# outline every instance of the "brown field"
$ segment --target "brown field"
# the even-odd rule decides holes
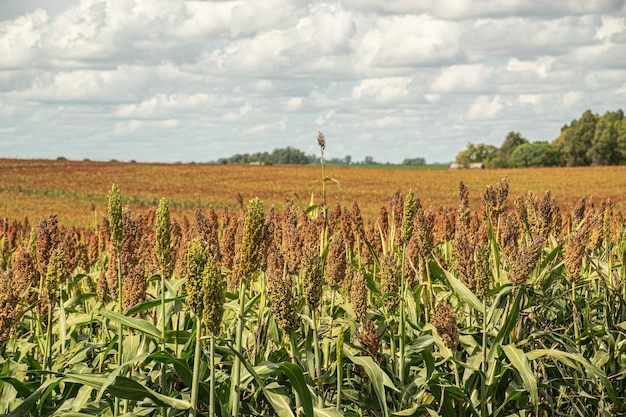
[[[174,217],[189,216],[196,207],[221,206],[237,207],[239,194],[244,203],[257,196],[267,204],[275,204],[280,210],[285,202],[291,200],[306,206],[312,198],[319,204],[322,195],[321,166],[266,166],[132,163],[55,160],[28,160],[0,159],[0,216],[15,219],[29,218],[31,222],[56,212],[61,223],[70,226],[89,226],[107,214],[107,194],[114,182],[118,184],[126,203],[135,211],[155,207],[160,197],[167,197]],[[399,188],[403,193],[412,187],[424,206],[456,206],[459,181],[463,181],[470,191],[472,208],[478,208],[483,190],[487,184],[495,185],[506,175],[510,183],[509,202],[528,191],[542,195],[549,189],[560,204],[569,209],[581,196],[593,197],[596,202],[609,198],[618,210],[626,211],[626,166],[565,168],[478,170],[431,170],[390,167],[360,167],[326,166],[326,175],[341,183],[341,189],[331,181],[326,182],[327,202],[331,205],[337,200],[347,207],[357,200],[365,219],[374,219],[382,205],[388,204],[391,195]]]

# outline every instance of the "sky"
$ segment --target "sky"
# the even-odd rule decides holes
[[[470,142],[500,146],[509,131],[519,132],[530,141],[551,141],[559,135],[560,129],[588,109],[599,114],[626,108],[626,0],[356,0],[328,1],[266,0],[201,1],[109,0],[0,0],[0,158],[56,158],[153,162],[209,162],[241,153],[256,153],[290,146],[319,156],[318,130],[326,135],[326,156],[361,161],[368,155],[378,162],[400,163],[406,158],[425,158],[428,163],[452,161]]]

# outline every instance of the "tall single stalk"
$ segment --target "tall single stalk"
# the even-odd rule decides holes
[[[344,342],[343,329],[340,328],[340,332],[338,336],[336,350],[337,377],[337,381],[336,408],[337,411],[340,411],[341,405],[342,392],[343,376],[343,344]]]
[[[210,376],[210,387],[209,410],[209,417],[215,417],[215,337],[212,333],[210,336],[210,352],[209,356]]]
[[[233,363],[230,396],[231,415],[234,417],[239,417],[239,410],[240,398],[239,389],[241,373],[241,361],[238,355],[236,356]],[[242,354],[243,334],[245,307],[245,296],[247,289],[247,283],[246,279],[242,279],[240,283],[239,304],[238,323],[236,331],[236,349],[237,353]]]
[[[487,417],[487,400],[486,396],[487,376],[487,336],[486,307],[486,297],[484,294],[482,302],[483,303],[482,332],[482,351],[481,370],[482,374],[481,395],[481,417]]]
[[[312,327],[314,351],[315,378],[317,382],[318,392],[318,403],[319,407],[323,407],[323,388],[321,380],[321,366],[320,347],[318,331],[317,314],[316,309],[313,309],[311,313],[312,317],[313,327]]]
[[[122,298],[123,290],[122,275],[121,252],[121,246],[123,239],[123,221],[122,214],[121,195],[117,184],[114,183],[108,196],[108,206],[109,220],[111,228],[111,239],[115,246],[117,258],[118,288],[118,311],[123,315],[123,307]],[[123,354],[123,325],[120,321],[118,329],[118,343],[117,362],[119,368],[123,362],[122,356]],[[119,397],[115,397],[114,416],[117,417],[120,412],[120,402]]]
[[[196,337],[195,346],[194,361],[192,381],[191,402],[190,415],[194,417],[198,416],[198,409],[197,409],[199,385],[200,362],[201,354],[201,341],[202,321],[200,316],[196,316]],[[213,368],[211,365],[211,374],[213,374]],[[211,396],[213,392],[213,387],[211,387]],[[213,413],[210,414],[213,416]]]
[[[405,275],[406,242],[403,242],[401,256],[401,279],[400,302],[400,320],[399,327],[400,325],[399,356],[399,362],[398,373],[401,384],[404,385],[405,349],[406,326],[405,325],[406,318],[405,303],[405,294],[406,290]]]
[[[122,275],[121,252],[120,243],[117,243],[116,247],[117,257],[118,281],[118,311],[123,315],[123,307],[122,296],[123,286]],[[124,330],[122,322],[120,322],[118,328],[118,346],[117,365],[121,368],[123,361],[123,332]],[[115,417],[119,416],[120,410],[120,401],[119,397],[115,397],[115,406],[114,415]]]
[[[166,329],[165,298],[166,288],[166,284],[171,254],[171,247],[170,213],[167,199],[161,197],[156,214],[156,222],[155,226],[156,232],[156,248],[160,258],[161,274],[160,286],[161,292],[160,296],[161,300],[161,347],[164,352],[166,351],[166,341],[165,337]],[[161,371],[160,375],[161,389],[162,393],[168,395],[166,368],[166,364],[161,364]]]
[[[574,328],[575,342],[578,343],[580,334],[579,335],[578,313],[576,303],[576,286],[575,281],[571,280],[571,294],[572,308],[573,322]]]

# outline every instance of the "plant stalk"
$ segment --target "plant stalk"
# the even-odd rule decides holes
[[[239,389],[241,373],[241,362],[239,356],[234,358],[232,373],[230,396],[229,402],[231,407],[231,415],[234,417],[239,417],[239,403],[240,405]],[[238,324],[236,332],[236,350],[240,355],[242,352],[244,319],[245,307],[245,296],[247,288],[246,287],[247,283],[246,279],[241,279],[239,299],[239,307]]]
[[[192,417],[196,417],[198,414],[197,404],[198,402],[199,380],[201,351],[201,337],[202,323],[200,317],[196,317],[196,337],[194,358],[193,375],[192,380],[191,403],[190,414]],[[211,367],[211,374],[213,371]]]

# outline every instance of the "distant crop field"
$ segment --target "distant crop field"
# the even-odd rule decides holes
[[[124,202],[134,210],[154,208],[161,197],[166,197],[170,203],[173,217],[190,216],[196,207],[221,206],[237,207],[240,203],[258,196],[266,205],[274,204],[280,210],[288,200],[307,206],[311,200],[320,204],[322,197],[321,166],[268,166],[134,163],[52,160],[26,160],[0,159],[0,216],[15,219],[27,218],[35,220],[56,212],[62,224],[73,226],[88,226],[106,216],[107,193],[113,183],[117,183],[124,196]],[[479,207],[483,190],[489,184],[496,185],[505,175],[510,181],[510,202],[529,191],[541,196],[549,189],[558,202],[569,208],[582,196],[591,197],[597,202],[609,198],[617,209],[624,211],[626,207],[626,166],[565,168],[474,170],[411,169],[406,167],[380,166],[373,168],[358,166],[326,166],[325,175],[334,180],[325,182],[327,204],[332,206],[336,201],[348,206],[356,199],[365,219],[373,219],[397,188],[404,192],[412,188],[424,207],[435,206],[456,207],[459,182],[463,181],[470,191],[470,203],[474,209]]]

